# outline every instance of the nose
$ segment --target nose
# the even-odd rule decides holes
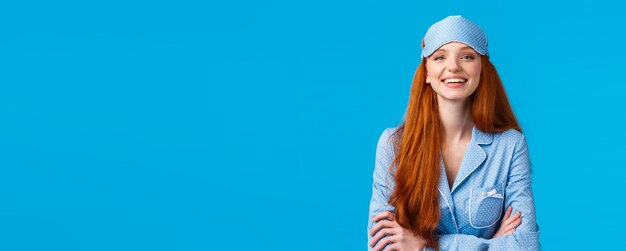
[[[458,72],[460,69],[459,62],[456,60],[448,60],[447,70],[451,72]]]

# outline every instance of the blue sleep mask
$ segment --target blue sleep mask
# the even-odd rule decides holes
[[[428,30],[424,38],[424,47],[421,54],[422,58],[428,57],[439,48],[444,45],[451,42],[460,42],[466,44],[482,55],[488,55],[487,40],[485,33],[480,27],[467,19],[459,15],[455,16],[450,16],[432,25]]]

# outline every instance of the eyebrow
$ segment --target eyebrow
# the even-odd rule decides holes
[[[465,46],[461,48],[458,50],[463,50],[472,49],[472,50],[474,49],[468,46]],[[447,52],[447,50],[440,48],[441,49],[438,49],[434,52]]]

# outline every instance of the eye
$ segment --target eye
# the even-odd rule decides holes
[[[471,60],[475,59],[475,56],[471,55],[464,55],[462,58],[462,59],[467,60]]]
[[[435,56],[433,60],[438,61],[445,59],[443,56]]]

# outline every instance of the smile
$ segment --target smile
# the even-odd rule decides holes
[[[448,83],[463,83],[467,82],[467,79],[461,78],[452,78],[448,79],[444,79],[443,82]]]

